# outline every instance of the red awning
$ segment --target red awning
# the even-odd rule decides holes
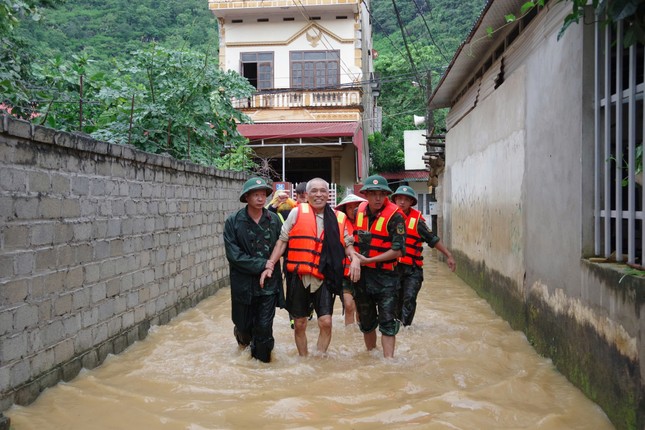
[[[399,180],[420,181],[424,181],[429,179],[430,173],[428,170],[402,170],[404,171],[392,172],[384,172],[379,174],[388,180]]]
[[[340,137],[347,136],[354,136],[360,125],[356,122],[277,122],[272,123],[238,124],[237,129],[241,134],[250,140],[290,138]]]

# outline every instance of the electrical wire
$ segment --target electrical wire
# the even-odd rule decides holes
[[[422,80],[418,72],[409,48],[406,36],[406,31],[403,25],[401,20],[400,13],[396,4],[396,0],[392,0],[392,2],[396,16],[398,24],[400,29],[404,44],[410,64],[417,77],[417,81],[421,84]]]
[[[416,1],[417,0],[412,0],[417,10],[418,14],[422,19],[427,30],[429,36],[431,40],[434,45],[438,50],[440,54],[443,58],[446,63],[450,63],[450,61],[443,52],[441,48],[437,43],[434,38],[427,22],[419,6]],[[428,1],[430,0],[425,0]]]
[[[301,10],[299,9],[303,17],[310,21],[312,16],[308,12],[305,6],[303,5],[301,0],[291,0],[298,9],[298,3],[300,4]],[[331,42],[329,41],[325,32],[320,31],[321,37],[321,41],[326,48],[330,51],[337,51],[333,47]],[[341,67],[347,72],[345,76],[352,76],[354,81],[356,79],[356,74],[351,72],[351,70],[344,61],[341,55],[339,55],[339,62]]]

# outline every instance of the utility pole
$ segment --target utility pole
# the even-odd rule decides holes
[[[426,139],[429,140],[434,132],[435,125],[433,111],[430,107],[430,99],[432,92],[431,70],[427,70],[426,75],[426,93],[425,91],[426,99],[426,118],[427,132]]]
[[[433,111],[430,106],[430,99],[432,92],[432,80],[431,70],[427,70],[426,75],[426,89],[425,93],[426,99],[425,101],[426,105],[426,153],[430,147],[428,144],[431,143],[432,137],[434,133],[435,125]],[[429,191],[431,187],[430,200],[435,206],[437,201],[435,192],[436,188],[433,184],[430,184]],[[438,227],[437,214],[431,214],[432,231],[436,233]],[[434,169],[430,168],[431,174],[434,174]],[[432,177],[428,178],[431,182]]]

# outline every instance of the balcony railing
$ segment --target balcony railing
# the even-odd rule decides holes
[[[252,8],[269,7],[288,7],[296,5],[293,0],[209,0],[210,9]],[[351,4],[355,5],[360,4],[360,0],[299,0],[297,4],[298,5],[303,8],[310,6],[312,6],[346,5]]]
[[[358,87],[353,89],[331,90],[298,90],[274,92],[259,92],[247,98],[233,98],[232,103],[234,108],[239,109],[279,108],[299,108],[322,107],[357,107],[361,105],[361,99],[362,91]]]

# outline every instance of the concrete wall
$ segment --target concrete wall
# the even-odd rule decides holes
[[[145,337],[150,326],[163,323],[228,283],[228,267],[224,252],[222,233],[226,215],[241,206],[238,197],[244,178],[241,174],[221,171],[142,152],[125,146],[111,145],[88,138],[31,125],[25,122],[0,116],[0,411],[6,410],[12,403],[29,404],[44,388],[74,377],[82,367],[91,368],[100,364],[109,353],[118,353],[135,341]]]
[[[458,273],[484,297],[514,328],[523,330],[538,352],[551,357],[560,371],[603,408],[618,429],[642,429],[645,425],[645,342],[645,281],[630,277],[621,280],[621,273],[609,264],[593,264],[584,259],[590,256],[592,226],[593,128],[592,94],[593,26],[571,26],[559,42],[556,34],[568,9],[558,4],[536,18],[533,29],[517,38],[518,48],[505,53],[504,83],[483,99],[447,133],[446,168],[442,186],[444,225],[443,238],[458,260]]]

